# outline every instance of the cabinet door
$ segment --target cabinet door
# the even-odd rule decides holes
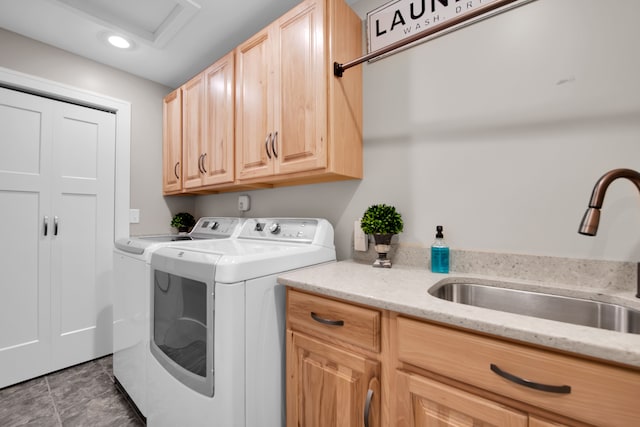
[[[238,180],[248,179],[272,175],[274,170],[273,153],[273,145],[275,135],[273,115],[273,83],[272,68],[273,64],[272,27],[268,27],[251,38],[236,49],[236,172]]]
[[[546,420],[533,416],[529,416],[529,422],[528,427],[567,427],[567,424],[564,424]]]
[[[429,426],[474,427],[504,426],[515,427],[528,425],[528,415],[505,406],[430,379],[414,374],[397,371],[397,414],[399,426],[425,427]]]
[[[51,370],[50,286],[50,261],[51,241],[50,237],[51,203],[50,182],[52,147],[52,104],[50,100],[7,89],[0,88],[0,200],[0,235],[2,239],[0,246],[0,270],[2,274],[0,285],[0,388],[43,374]]]
[[[182,86],[182,149],[183,175],[182,184],[185,189],[201,186],[202,172],[202,163],[203,155],[202,146],[203,140],[204,96],[204,75],[200,74]]]
[[[203,126],[204,135],[202,159],[201,161],[203,174],[202,185],[211,185],[234,182],[234,133],[234,107],[235,103],[234,94],[234,54],[231,52],[213,65],[204,72],[205,88],[205,109]]]
[[[287,425],[291,427],[297,426],[314,427],[342,427],[363,426],[371,427],[380,425],[380,367],[378,362],[361,355],[344,350],[308,336],[289,331],[287,347]]]
[[[163,190],[164,194],[179,193],[182,189],[182,126],[182,102],[181,89],[178,88],[164,98],[163,103]]]
[[[275,174],[284,174],[326,168],[327,164],[327,73],[330,67],[325,58],[325,48],[324,1],[308,0],[297,6],[277,21],[277,41],[274,45],[275,62],[277,65],[275,74],[275,107],[276,167]]]
[[[53,358],[54,368],[58,369],[106,355],[113,351],[112,336],[113,324],[112,301],[112,286],[114,223],[115,126],[115,114],[64,103],[58,103],[54,124],[54,144],[52,182],[52,259],[51,263],[52,297]]]

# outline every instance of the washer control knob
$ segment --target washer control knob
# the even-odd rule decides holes
[[[278,234],[281,230],[281,228],[279,224],[277,223],[273,223],[273,224],[269,226],[269,231],[273,234]]]
[[[220,223],[216,221],[214,221],[211,226],[211,230],[217,230],[219,227]]]

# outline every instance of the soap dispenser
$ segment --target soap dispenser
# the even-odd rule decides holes
[[[443,228],[440,224],[436,228],[436,237],[431,249],[431,271],[437,273],[449,273],[449,248],[444,241]]]

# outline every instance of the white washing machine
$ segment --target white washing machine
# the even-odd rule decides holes
[[[113,368],[114,376],[120,385],[126,392],[142,414],[146,417],[146,367],[149,354],[149,292],[150,270],[149,265],[152,251],[157,248],[178,243],[187,244],[202,240],[232,238],[236,237],[240,230],[243,219],[222,217],[203,217],[198,220],[191,233],[183,235],[160,235],[132,237],[116,241],[114,251],[114,286],[113,313],[114,317],[113,336]]]
[[[148,365],[147,425],[172,427],[223,426],[253,427],[260,426],[277,427],[285,425],[285,288],[275,280],[279,274],[296,269],[336,261],[332,226],[324,219],[247,219],[237,239],[218,241],[204,241],[159,248],[151,255],[151,323],[150,340],[151,356]]]

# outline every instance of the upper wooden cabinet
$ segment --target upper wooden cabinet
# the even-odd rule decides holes
[[[182,127],[182,93],[180,87],[166,96],[163,101],[163,193],[166,195],[180,193],[182,190]]]
[[[362,80],[360,67],[338,79],[332,75],[333,61],[345,62],[362,54],[360,18],[341,0],[306,0],[269,26],[236,48],[236,179],[241,183],[292,183],[311,182],[362,177]]]
[[[183,187],[185,191],[223,184],[233,183],[234,177],[234,54],[231,52],[208,68],[185,85],[183,89],[183,154],[184,170]]]
[[[164,194],[202,193],[362,178],[362,75],[360,66],[352,68],[341,78],[333,77],[333,61],[344,62],[362,55],[361,20],[343,0],[306,0],[166,97],[164,101]]]

